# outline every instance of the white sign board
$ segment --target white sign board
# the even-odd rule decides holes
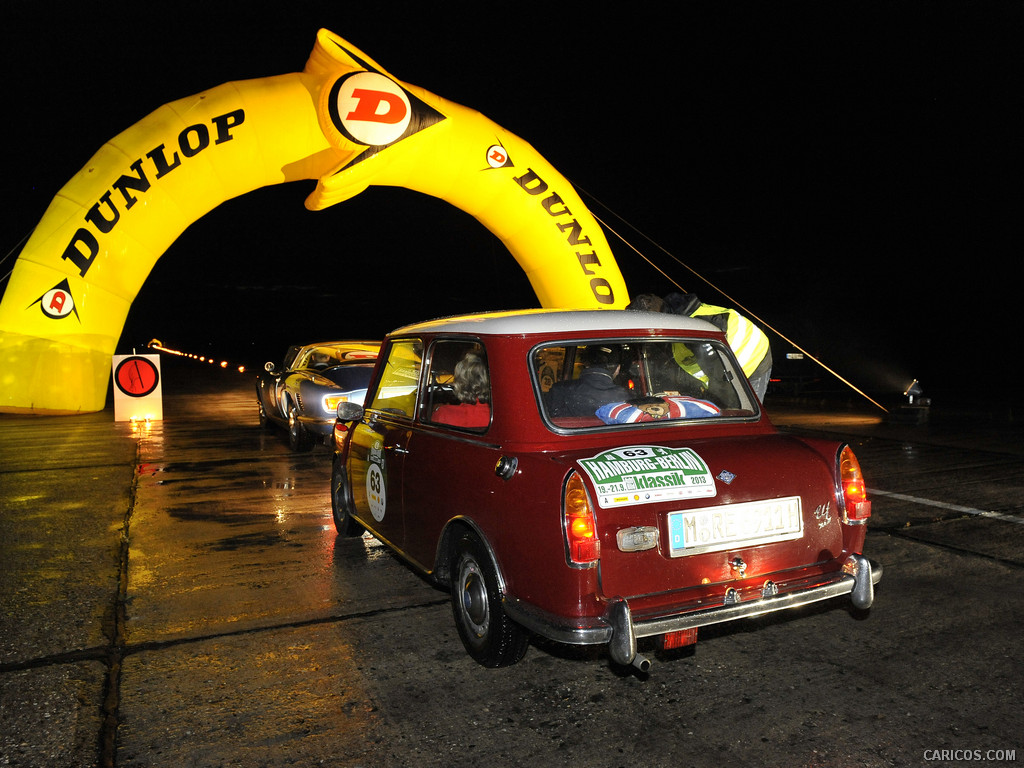
[[[159,355],[115,355],[112,360],[115,421],[148,420],[162,420],[162,387]]]

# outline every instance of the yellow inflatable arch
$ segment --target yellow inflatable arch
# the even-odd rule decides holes
[[[542,306],[618,308],[628,304],[627,290],[602,230],[567,181],[527,143],[476,112],[396,79],[356,47],[327,30],[321,30],[303,72],[225,84],[163,106],[107,143],[56,195],[17,260],[0,307],[0,412],[71,413],[103,409],[113,354],[131,304],[160,255],[192,223],[224,201],[267,185],[316,178],[318,182],[305,207],[316,211],[355,196],[371,185],[401,186],[443,199],[475,217],[505,244],[526,273]]]

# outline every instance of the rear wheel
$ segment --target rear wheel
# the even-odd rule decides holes
[[[292,450],[296,452],[304,452],[310,450],[313,444],[313,440],[300,421],[298,417],[298,409],[294,404],[290,404],[288,411],[288,431],[289,445]]]
[[[463,643],[471,657],[485,667],[504,667],[517,663],[524,655],[528,646],[529,636],[527,631],[507,617],[503,609],[496,568],[489,554],[478,537],[471,531],[460,536],[455,546],[451,564],[451,598],[455,622]]]
[[[343,463],[340,457],[335,455],[332,468],[331,497],[333,517],[338,534],[347,537],[361,536],[366,529],[349,514],[348,497],[347,474]]]

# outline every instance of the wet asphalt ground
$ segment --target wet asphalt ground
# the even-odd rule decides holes
[[[875,499],[865,552],[886,568],[872,610],[860,613],[839,601],[703,631],[695,649],[656,655],[649,675],[617,667],[601,651],[534,643],[520,665],[487,671],[463,653],[444,594],[400,563],[371,538],[337,539],[327,498],[331,456],[324,447],[302,455],[290,454],[284,435],[259,429],[250,377],[164,368],[164,420],[143,427],[113,422],[113,410],[72,417],[0,417],[0,765],[58,768],[62,766],[653,766],[893,767],[1024,763],[1021,637],[1024,620],[1024,431],[1009,411],[947,415],[937,403],[925,424],[891,423],[874,410],[779,404],[772,414],[784,429],[848,439],[854,445]]]

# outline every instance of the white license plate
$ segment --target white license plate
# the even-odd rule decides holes
[[[674,557],[762,544],[797,539],[802,536],[803,524],[800,496],[702,508],[696,510],[673,512],[668,515],[669,555]]]

